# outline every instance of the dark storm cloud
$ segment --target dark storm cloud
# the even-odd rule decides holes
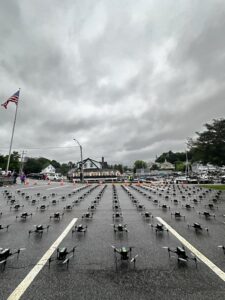
[[[57,1],[49,0],[42,2],[24,0],[20,1],[4,1],[0,6],[0,37],[1,41],[0,56],[0,95],[2,103],[20,87],[21,92],[14,146],[21,149],[40,148],[47,146],[74,146],[73,137],[83,143],[84,155],[99,159],[104,155],[108,162],[121,162],[132,164],[135,159],[151,160],[165,150],[183,151],[188,137],[194,136],[195,131],[202,129],[203,124],[215,118],[219,118],[225,109],[223,98],[225,88],[224,79],[225,58],[223,33],[225,22],[225,5],[223,1],[196,1],[116,1]],[[1,148],[8,147],[15,107],[12,102],[6,110],[0,110],[0,130]],[[29,150],[29,155],[52,157],[62,162],[79,159],[79,148],[59,150]]]

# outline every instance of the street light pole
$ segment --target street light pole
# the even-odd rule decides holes
[[[75,143],[76,141],[80,148],[81,163],[81,181],[83,184],[83,178],[84,180],[83,175],[83,154],[82,147],[78,140],[74,139]]]

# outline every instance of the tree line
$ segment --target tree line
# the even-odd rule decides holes
[[[188,156],[188,160],[192,163],[196,161],[200,161],[204,164],[209,163],[219,166],[225,165],[225,118],[215,119],[210,123],[206,123],[203,127],[207,128],[202,132],[196,132],[197,137],[188,140],[188,152],[174,152],[170,150],[161,154],[155,161],[157,163],[162,163],[166,160],[175,165],[177,171],[182,171],[185,167],[186,155]],[[50,164],[56,168],[56,172],[66,175],[69,170],[75,166],[75,163],[71,162],[65,163],[61,163],[55,160],[51,160],[43,157],[37,158],[28,158],[24,164],[23,169],[26,174],[33,173],[39,173]],[[10,166],[10,170],[13,171],[19,172],[21,165],[19,152],[14,151],[11,155]],[[132,169],[122,164],[117,164],[113,165],[108,165],[106,168],[118,170],[123,174],[124,172]],[[137,169],[146,168],[148,163],[142,160],[136,160],[133,165],[133,172]],[[8,155],[0,155],[0,168],[5,169],[7,163]],[[154,169],[158,169],[158,164],[153,164],[151,168]]]

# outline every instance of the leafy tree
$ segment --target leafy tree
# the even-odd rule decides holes
[[[220,166],[225,165],[225,119],[220,119],[216,120],[215,118],[211,124],[207,123],[205,124],[206,130],[202,132],[195,132],[198,136],[197,139],[190,139],[188,143],[190,150],[192,154],[192,161],[202,161],[203,164],[210,163]]]
[[[150,169],[153,170],[159,170],[160,169],[158,165],[157,164],[153,164]]]
[[[186,152],[175,152],[175,153],[170,150],[169,152],[162,153],[156,160],[156,162],[162,163],[166,160],[165,159],[169,162],[173,164],[177,161],[186,161]],[[192,154],[188,153],[188,158],[191,159],[191,155]]]
[[[60,168],[60,173],[63,175],[67,175],[68,171],[71,169],[69,165],[65,163],[63,163]]]
[[[35,158],[28,158],[25,164],[24,165],[23,169],[26,174],[33,173],[40,173],[43,168],[42,160],[40,161],[39,159]]]
[[[61,165],[60,163],[55,160],[52,160],[50,163],[56,170],[57,171],[60,169]]]
[[[185,162],[181,161],[177,161],[176,163],[175,161],[175,170],[180,172],[184,172],[186,167],[186,166]]]
[[[134,163],[134,171],[135,173],[137,169],[140,169],[145,168],[143,169],[147,168],[147,163],[145,161],[141,160],[136,160]]]

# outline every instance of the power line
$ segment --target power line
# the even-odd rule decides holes
[[[76,148],[79,146],[66,146],[68,147],[62,146],[53,146],[55,147],[50,147],[34,148],[28,148],[22,147],[24,148],[19,148],[13,147],[13,150],[25,150],[23,149],[28,150],[39,150],[54,149],[67,149],[72,148]],[[0,150],[6,150],[9,148],[7,147],[3,148],[0,148]]]

